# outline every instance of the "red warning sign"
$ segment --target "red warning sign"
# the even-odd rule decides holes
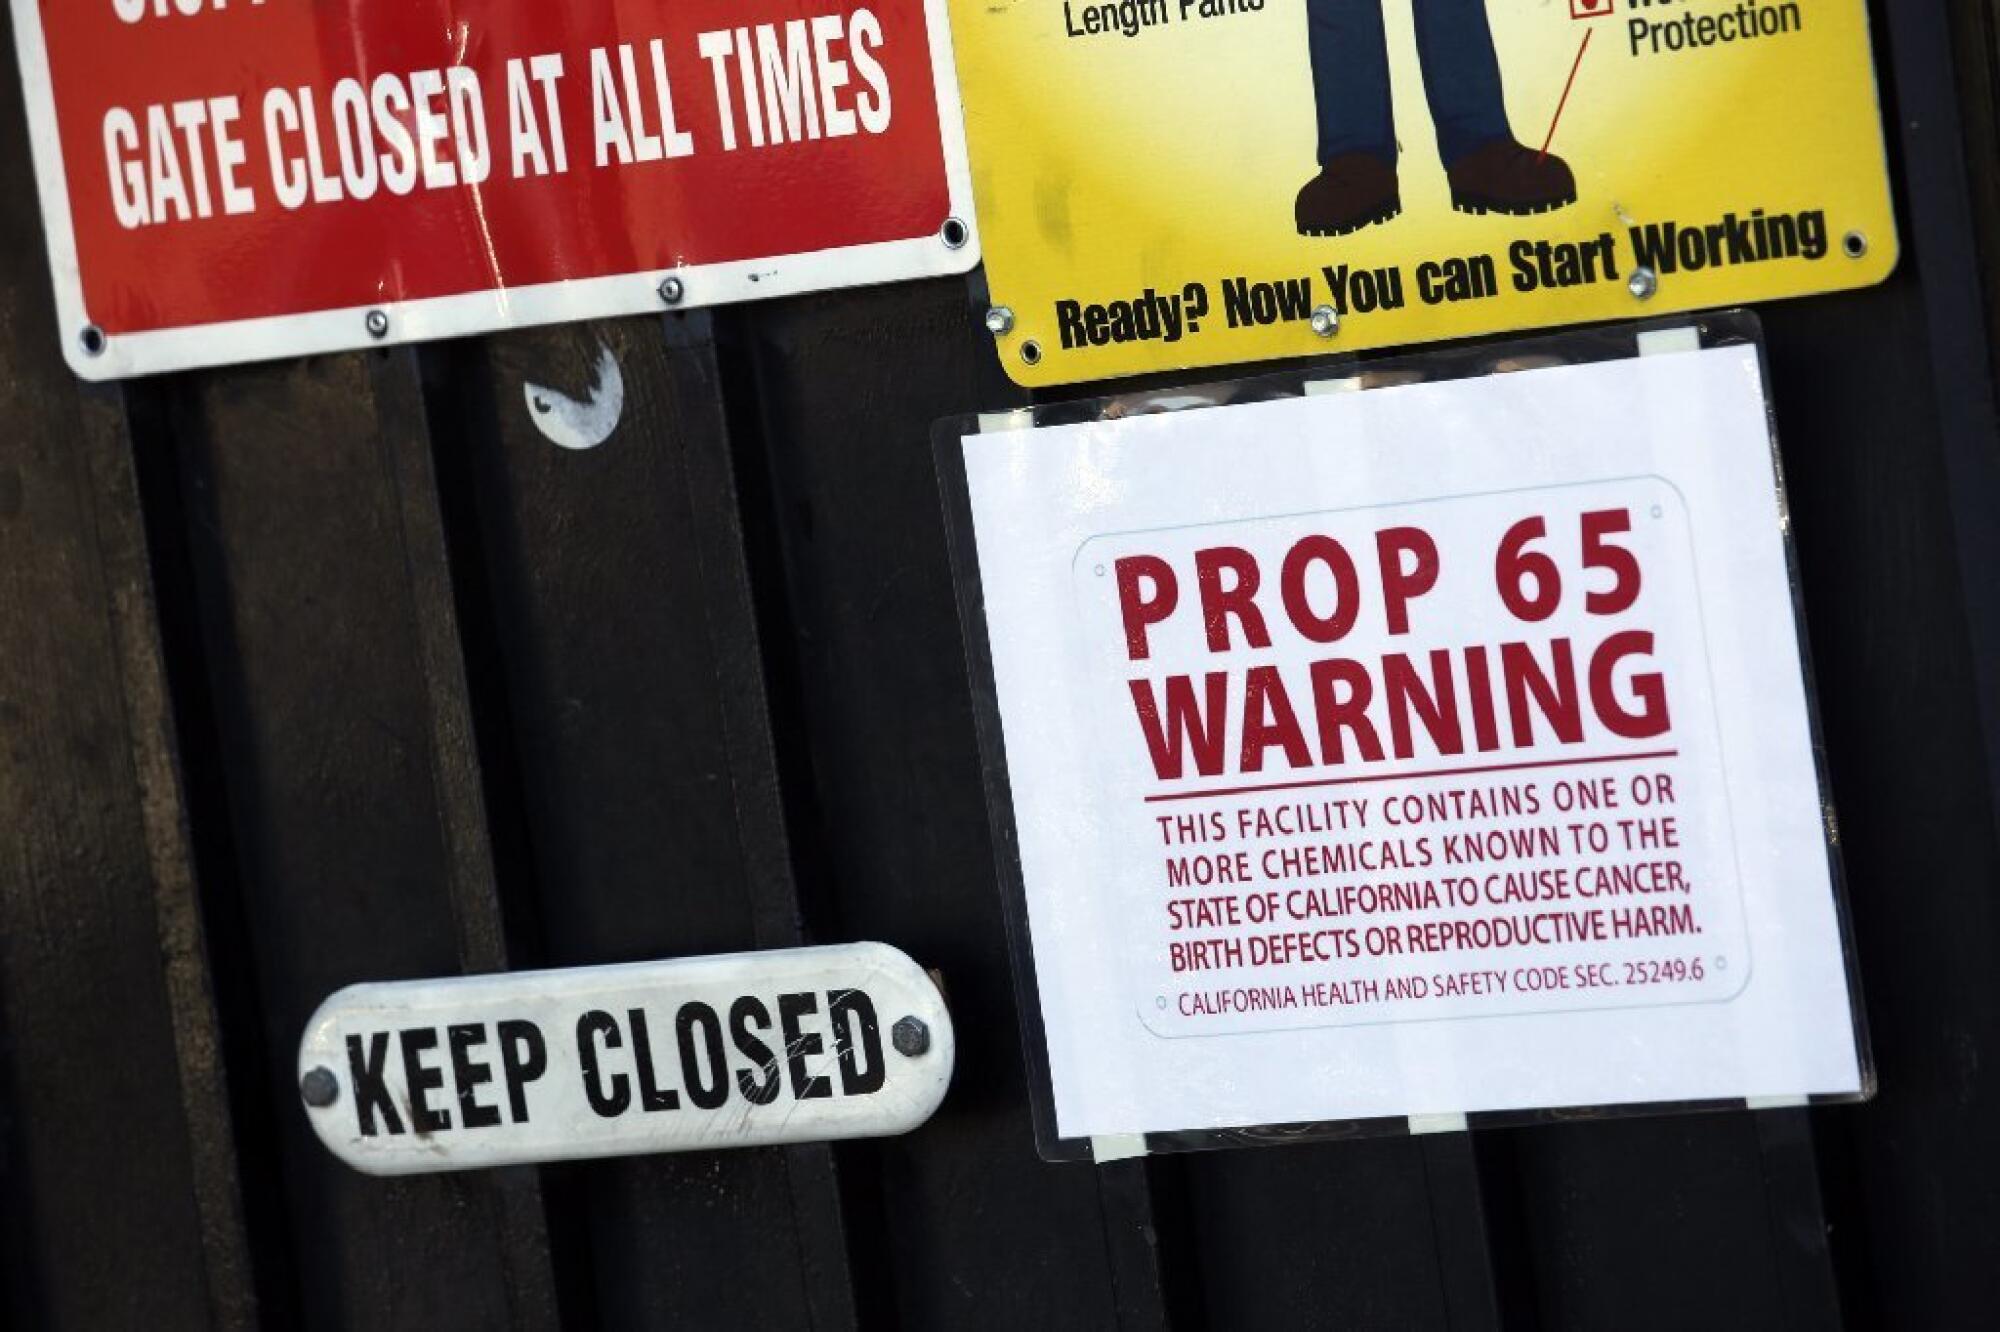
[[[921,0],[608,0],[572,5],[444,0],[334,5],[279,0],[12,0],[60,314],[72,366],[97,378],[956,272],[977,260],[947,27],[937,6]]]

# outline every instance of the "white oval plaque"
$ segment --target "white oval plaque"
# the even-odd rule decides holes
[[[312,1018],[299,1048],[300,1089],[313,1127],[327,1147],[349,1165],[372,1174],[404,1174],[604,1156],[723,1148],[899,1134],[924,1123],[942,1100],[955,1061],[951,1019],[932,979],[902,952],[881,943],[859,944],[634,964],[350,986],[329,997]]]

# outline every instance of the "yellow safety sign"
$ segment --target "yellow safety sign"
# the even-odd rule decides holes
[[[950,0],[996,334],[1010,376],[1032,385],[1348,350],[1774,299],[1866,285],[1890,273],[1897,247],[1864,0]]]

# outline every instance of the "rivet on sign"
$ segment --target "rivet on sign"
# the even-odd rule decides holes
[[[1315,334],[1322,338],[1332,338],[1339,330],[1339,314],[1332,305],[1322,304],[1312,310],[1310,316],[1310,327]]]
[[[1648,300],[1658,291],[1658,276],[1651,268],[1639,267],[1634,269],[1628,281],[1628,289],[1634,298],[1641,300]]]
[[[940,239],[947,248],[955,250],[963,247],[969,239],[969,230],[965,222],[955,217],[948,217],[941,226],[939,231]]]
[[[379,309],[369,311],[365,320],[366,329],[371,337],[378,340],[386,337],[390,328],[390,319],[387,313]]]
[[[79,332],[80,343],[86,354],[94,357],[102,354],[108,345],[108,341],[101,328],[93,324],[86,324]]]
[[[335,1075],[323,1065],[308,1071],[301,1080],[301,1095],[307,1105],[314,1108],[324,1108],[333,1104],[338,1098],[339,1084]]]
[[[984,318],[985,327],[996,337],[1012,332],[1015,322],[1014,312],[1007,306],[994,306],[987,311]]]
[[[1022,360],[1026,365],[1033,366],[1038,364],[1042,358],[1042,349],[1037,341],[1030,339],[1022,344],[1020,348],[1020,355]]]
[[[897,1020],[892,1027],[892,1043],[895,1050],[906,1057],[916,1057],[925,1054],[930,1049],[930,1033],[926,1023],[913,1016],[906,1016]]]
[[[662,280],[658,288],[658,293],[662,301],[668,305],[679,305],[685,298],[685,286],[681,278],[670,276]]]
[[[1865,233],[1858,230],[1846,232],[1843,241],[1843,252],[1851,259],[1859,259],[1865,256],[1868,251],[1868,241]]]

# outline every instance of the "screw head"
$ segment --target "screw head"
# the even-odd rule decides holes
[[[1322,338],[1332,338],[1338,331],[1340,322],[1338,312],[1331,304],[1321,304],[1312,310],[1310,316],[1310,327],[1315,334]]]
[[[920,1019],[913,1016],[905,1016],[895,1022],[891,1031],[893,1049],[907,1057],[918,1057],[928,1052],[931,1042],[928,1026]]]
[[[988,331],[997,337],[1009,333],[1015,325],[1015,316],[1011,308],[1004,306],[994,306],[987,311],[984,318],[984,324]]]
[[[378,340],[386,337],[390,329],[390,318],[386,312],[378,309],[369,311],[364,321],[367,331],[371,337]]]
[[[300,1087],[302,1098],[309,1107],[324,1108],[331,1105],[339,1098],[339,1083],[332,1071],[322,1065],[311,1069],[302,1076]]]
[[[1658,290],[1658,276],[1652,269],[1645,267],[1637,267],[1628,280],[1628,289],[1633,297],[1640,300],[1650,299]]]
[[[677,305],[683,301],[685,296],[685,286],[683,280],[673,275],[663,279],[658,287],[658,293],[662,301],[668,305]]]

